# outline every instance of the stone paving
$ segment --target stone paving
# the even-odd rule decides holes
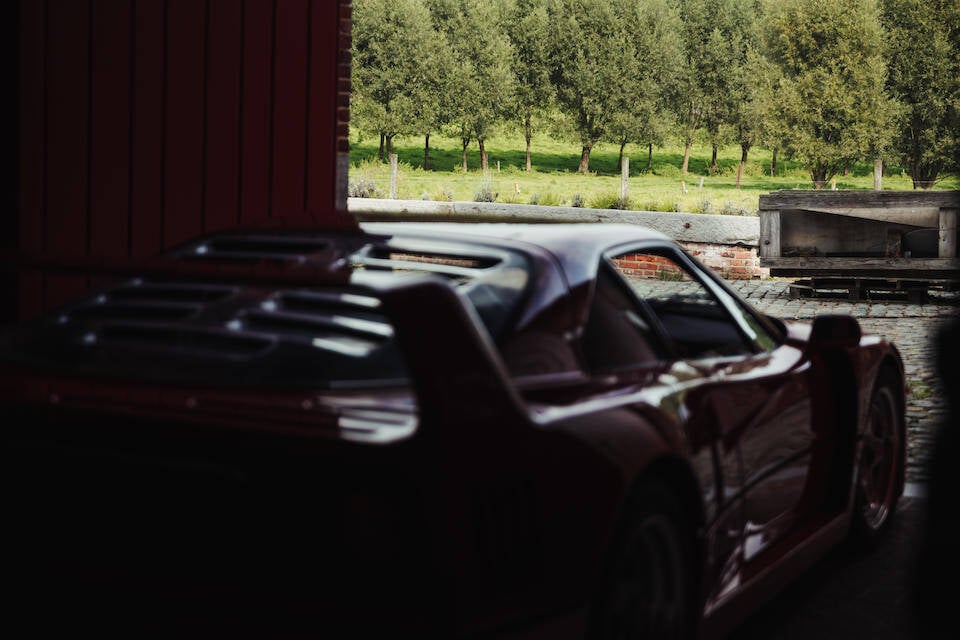
[[[960,292],[931,291],[923,304],[913,304],[897,299],[877,299],[865,301],[848,301],[845,293],[832,297],[790,299],[789,292],[790,279],[775,278],[763,280],[731,280],[727,283],[761,312],[786,319],[812,320],[818,314],[850,314],[858,319],[864,332],[885,336],[897,345],[903,357],[909,390],[906,411],[908,433],[907,466],[907,482],[924,482],[927,478],[927,470],[935,434],[946,409],[936,370],[936,335],[944,321],[960,313]]]

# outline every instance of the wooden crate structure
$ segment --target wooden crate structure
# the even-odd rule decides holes
[[[761,266],[770,267],[772,276],[869,279],[902,279],[914,281],[951,282],[960,280],[960,260],[957,256],[957,221],[960,208],[960,191],[826,191],[784,190],[761,195],[759,205]]]

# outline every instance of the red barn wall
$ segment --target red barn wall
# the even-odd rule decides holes
[[[283,215],[313,213],[320,222],[344,226],[352,221],[346,213],[346,175],[348,160],[350,1],[314,0],[21,0],[18,6],[19,133],[16,246],[22,254],[69,257],[144,257],[198,234]],[[16,281],[16,315],[25,317],[65,301],[88,285],[85,277],[23,274]]]

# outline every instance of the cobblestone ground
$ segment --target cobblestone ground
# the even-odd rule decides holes
[[[789,299],[789,279],[727,281],[729,285],[761,312],[786,319],[812,320],[816,315],[837,313],[853,315],[858,319],[864,332],[884,336],[895,343],[903,356],[909,390],[906,409],[908,436],[907,461],[907,482],[925,482],[928,463],[932,452],[934,436],[946,409],[936,370],[936,350],[935,337],[944,320],[960,314],[960,293],[931,291],[926,301],[920,305],[894,299],[850,302],[846,298],[846,293],[837,293],[837,297]]]

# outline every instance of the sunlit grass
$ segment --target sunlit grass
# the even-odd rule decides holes
[[[430,171],[424,170],[423,137],[394,138],[394,148],[400,164],[396,196],[401,199],[416,199],[472,201],[487,186],[496,196],[496,202],[526,204],[531,203],[571,206],[576,202],[588,207],[606,208],[619,198],[621,182],[616,145],[598,144],[591,153],[590,174],[578,174],[579,146],[546,138],[533,140],[531,173],[524,171],[524,141],[520,134],[505,134],[487,141],[489,170],[486,176],[480,171],[479,151],[475,142],[468,149],[468,173],[462,173],[460,141],[440,136],[430,136]],[[697,145],[692,152],[688,175],[681,175],[682,146],[654,147],[651,167],[647,169],[647,148],[629,144],[624,152],[630,159],[628,208],[635,210],[676,211],[751,215],[757,212],[760,194],[781,189],[811,189],[809,174],[798,162],[778,157],[777,176],[770,176],[771,151],[763,149],[752,149],[741,179],[741,189],[736,189],[736,171],[740,156],[739,146],[731,145],[718,152],[719,170],[709,173],[710,147]],[[389,164],[378,162],[378,139],[352,137],[350,183],[365,178],[374,184],[381,197],[389,197]],[[847,175],[836,176],[836,189],[873,189],[872,163],[855,163]],[[912,190],[912,182],[901,167],[890,166],[883,181],[884,190]],[[948,177],[938,182],[938,189],[960,189],[960,178]]]

